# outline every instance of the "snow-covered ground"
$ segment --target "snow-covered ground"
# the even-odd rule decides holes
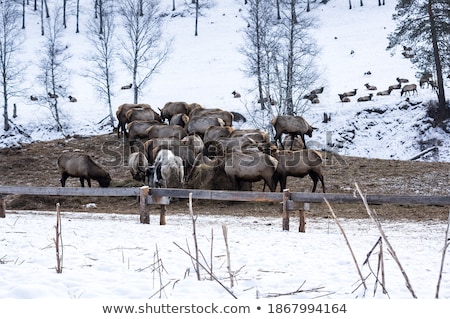
[[[192,299],[233,299],[232,295],[201,268],[201,281],[197,279],[190,257],[177,246],[194,254],[193,228],[190,215],[167,215],[167,225],[159,226],[159,216],[152,215],[150,225],[140,224],[138,215],[118,215],[91,213],[62,213],[63,271],[60,275],[55,272],[56,261],[54,244],[56,219],[54,213],[21,212],[8,214],[0,224],[0,298],[102,298],[143,299],[147,298]],[[194,211],[199,214],[195,225],[202,264],[210,268],[221,283],[239,299],[273,298],[279,293],[284,298],[299,298],[352,299],[356,298],[397,299],[412,298],[400,269],[387,251],[384,241],[385,288],[388,294],[383,294],[379,284],[374,295],[375,277],[370,271],[377,272],[379,247],[375,248],[367,265],[362,264],[381,235],[372,220],[340,220],[363,276],[367,278],[367,291],[362,288],[359,275],[343,236],[333,220],[314,217],[307,217],[306,233],[298,233],[298,219],[292,218],[289,232],[282,230],[280,218],[208,216],[207,211],[197,211],[194,204]],[[446,228],[446,222],[429,220],[422,222],[383,222],[382,226],[418,298],[434,298],[439,273]],[[231,269],[235,275],[234,288],[230,284],[222,225],[227,225]],[[448,273],[449,263],[447,259],[440,290],[440,298],[450,298],[450,277]],[[306,292],[286,295],[300,288]]]

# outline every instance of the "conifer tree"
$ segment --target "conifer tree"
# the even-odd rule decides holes
[[[448,73],[450,69],[450,3],[448,0],[398,0],[396,7],[396,11],[393,17],[397,24],[396,30],[389,35],[390,42],[388,49],[397,46],[411,47],[414,54],[411,60],[416,66],[424,72],[434,74],[436,85],[436,91],[438,99],[438,109],[440,114],[445,114],[449,111],[446,103],[443,78],[444,72]]]

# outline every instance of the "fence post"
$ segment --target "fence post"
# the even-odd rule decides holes
[[[144,224],[149,224],[150,222],[149,213],[147,205],[147,199],[149,192],[149,187],[147,186],[142,186],[140,189],[140,205],[139,209],[140,215],[140,222]]]
[[[282,208],[282,230],[286,230],[289,231],[289,211],[287,205],[287,203],[290,197],[290,193],[289,189],[284,189],[283,191]]]
[[[309,203],[305,202],[304,204],[303,202],[303,209],[300,209],[299,212],[299,232],[305,232],[306,218],[306,211],[309,211]]]
[[[0,195],[0,218],[5,218],[6,216],[6,203],[2,195]]]
[[[161,206],[160,209],[160,225],[166,225],[166,206],[168,205],[159,205]]]

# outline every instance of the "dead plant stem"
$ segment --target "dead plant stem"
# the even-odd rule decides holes
[[[233,288],[234,284],[234,278],[233,273],[231,269],[231,264],[229,247],[228,242],[228,230],[226,225],[224,224],[223,223],[222,227],[225,244],[226,249],[227,261],[227,268],[230,278],[230,287]]]
[[[62,273],[63,265],[63,252],[62,233],[61,220],[60,207],[60,203],[56,203],[56,225],[55,227],[56,233],[54,241],[56,250],[56,262],[57,260],[56,271],[58,273]]]
[[[360,277],[362,283],[366,291],[367,287],[364,278],[358,265],[358,263],[355,256],[348,239],[343,228],[339,222],[335,213],[329,202],[328,202],[326,198],[324,198],[324,200],[330,210],[331,213],[344,238],[349,249],[358,273]]]
[[[410,283],[409,279],[398,258],[395,252],[383,230],[381,224],[375,211],[372,211],[369,206],[366,198],[363,194],[357,183],[355,183],[356,189],[360,196],[369,215],[376,225],[383,239],[387,246],[387,249],[397,264],[406,282],[406,286],[411,293],[414,298],[418,298],[417,297]]]
[[[213,273],[209,271],[207,267],[204,266],[204,265],[197,261],[197,264],[202,268],[220,285],[232,296],[236,299],[238,299],[237,298],[230,289],[227,288]],[[186,254],[193,260],[196,258],[193,256],[188,252],[176,243],[174,242],[175,245]]]
[[[443,249],[442,254],[440,269],[439,273],[438,282],[437,284],[435,298],[438,299],[439,297],[440,284],[441,282],[444,265],[444,263],[446,252],[450,243],[449,233],[450,223],[450,210],[449,212],[448,221],[446,230],[445,235],[445,240]]]
[[[197,237],[196,232],[196,222],[197,216],[194,216],[194,214],[192,206],[192,193],[189,193],[189,212],[192,220],[193,228],[193,234],[195,253],[195,259],[196,265],[195,269],[197,274],[197,279],[200,280],[199,258],[199,253]]]

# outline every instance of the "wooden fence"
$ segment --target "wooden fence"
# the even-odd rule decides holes
[[[5,217],[5,202],[2,195],[28,195],[51,196],[82,196],[139,197],[139,213],[141,223],[150,223],[148,205],[161,205],[160,224],[165,225],[165,215],[167,207],[170,203],[170,198],[177,198],[188,199],[191,193],[192,199],[252,202],[265,202],[280,203],[283,221],[283,229],[289,230],[289,211],[299,210],[300,222],[300,231],[304,231],[304,214],[310,203],[321,203],[326,199],[331,203],[361,203],[361,198],[355,194],[290,192],[288,189],[283,192],[262,192],[209,190],[191,189],[178,189],[150,188],[146,186],[139,188],[112,188],[54,187],[10,186],[0,186],[0,217]],[[450,206],[450,196],[393,195],[373,195],[366,195],[367,204],[408,204]]]

